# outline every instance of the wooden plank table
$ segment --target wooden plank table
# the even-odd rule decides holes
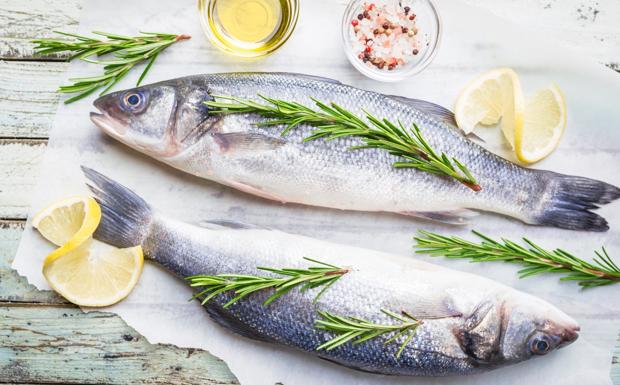
[[[49,36],[52,30],[75,31],[79,23],[82,0],[0,0],[0,383],[41,384],[62,383],[75,384],[180,383],[234,384],[238,382],[223,362],[205,351],[150,343],[127,325],[118,316],[103,312],[84,313],[52,292],[37,290],[10,268],[25,222],[38,169],[59,100],[56,90],[67,67],[62,56],[35,57],[31,38]],[[533,28],[564,45],[620,72],[620,3],[616,0],[599,0],[595,3],[576,0],[466,0],[472,4],[485,7],[501,16],[516,19],[526,28]],[[614,352],[611,374],[614,384],[620,385],[620,343]]]

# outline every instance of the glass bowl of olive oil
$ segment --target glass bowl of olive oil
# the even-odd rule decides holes
[[[243,57],[257,57],[266,55],[276,50],[286,42],[292,33],[297,23],[299,12],[299,0],[199,0],[198,5],[202,27],[210,41],[219,48],[232,55]]]

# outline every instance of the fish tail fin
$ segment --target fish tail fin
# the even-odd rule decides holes
[[[96,239],[117,247],[130,247],[142,244],[148,234],[153,217],[153,212],[149,205],[139,196],[127,188],[92,169],[82,166],[82,170],[89,182],[88,186],[95,195],[95,199],[101,207],[102,214],[100,223],[94,235]]]
[[[551,226],[567,229],[600,232],[607,231],[610,227],[605,219],[591,210],[620,198],[620,188],[604,182],[583,177],[565,175],[543,170],[542,179],[546,181],[546,187],[540,199],[543,208],[535,219],[535,223],[542,225]]]

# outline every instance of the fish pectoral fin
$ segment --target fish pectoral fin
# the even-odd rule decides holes
[[[351,369],[366,373],[370,373],[374,374],[381,373],[381,369],[368,365],[364,366],[358,363],[353,363],[346,360],[340,360],[336,358],[325,355],[321,352],[318,353],[318,358],[335,364],[347,367]]]
[[[401,309],[405,312],[411,315],[417,319],[438,319],[460,317],[464,315],[460,312],[455,310],[451,304],[439,298],[425,298],[415,302],[415,304],[406,309]]]
[[[430,115],[434,117],[439,120],[449,124],[457,128],[457,124],[455,118],[454,113],[448,109],[444,107],[434,103],[422,100],[409,98],[401,96],[393,95],[389,95],[390,98],[409,105]]]
[[[269,230],[268,228],[236,221],[228,220],[205,220],[207,221],[202,221],[198,223],[199,226],[204,228],[216,230],[219,229],[240,229],[238,230],[247,229],[258,229]]]
[[[467,318],[465,322],[465,329],[470,332],[480,325],[493,308],[493,304],[489,301],[485,301],[478,304]]]
[[[454,334],[459,342],[462,351],[470,357],[481,363],[486,363],[491,362],[499,350],[499,345],[501,341],[501,328],[495,320],[498,317],[493,317],[494,311],[492,301],[485,301],[476,306],[470,315],[468,315],[462,327],[454,329]]]
[[[483,144],[487,142],[481,137],[473,132],[471,132],[465,135],[468,139],[477,141]]]
[[[468,223],[470,219],[479,215],[480,214],[476,212],[468,209],[454,209],[456,210],[440,211],[412,211],[400,212],[401,214],[411,216],[427,219],[444,223],[455,225],[463,225]]]
[[[229,181],[225,183],[236,189],[246,193],[250,194],[266,199],[276,201],[283,203],[286,203],[287,201],[281,197],[277,196],[266,191],[260,188],[247,183],[240,182],[234,181]]]
[[[286,143],[286,140],[257,133],[235,132],[231,132],[229,133],[213,133],[212,136],[222,152],[224,153],[232,151],[265,151],[274,150],[280,147]]]

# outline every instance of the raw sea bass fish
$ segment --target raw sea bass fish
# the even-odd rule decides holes
[[[369,92],[326,79],[294,74],[231,74],[198,75],[166,81],[104,96],[94,101],[101,114],[91,112],[93,122],[114,138],[156,159],[191,174],[218,182],[255,195],[278,201],[351,210],[392,212],[461,224],[472,213],[466,209],[486,210],[517,218],[527,223],[580,230],[603,231],[608,229],[607,221],[589,210],[620,197],[620,189],[605,183],[586,178],[522,168],[488,152],[462,135],[455,126],[450,112],[432,103]],[[311,97],[324,102],[334,102],[351,111],[362,113],[363,109],[378,117],[400,122],[409,127],[415,122],[431,146],[464,163],[477,179],[483,190],[476,192],[453,180],[413,169],[396,169],[391,165],[397,158],[380,149],[348,150],[351,146],[360,144],[358,139],[344,138],[328,141],[322,139],[301,143],[315,128],[301,125],[282,138],[278,127],[260,127],[255,124],[266,119],[252,114],[211,114],[204,103],[219,95],[259,100],[259,95],[312,105]]]
[[[294,288],[267,306],[262,303],[274,292],[270,290],[256,292],[226,308],[222,306],[234,296],[223,292],[204,305],[210,316],[222,326],[246,337],[296,348],[348,367],[370,372],[387,374],[437,376],[474,373],[516,363],[567,345],[578,337],[576,322],[555,307],[539,299],[488,279],[426,263],[369,250],[341,245],[278,231],[229,222],[215,222],[205,227],[190,225],[167,217],[153,209],[133,192],[93,170],[84,169],[102,209],[102,220],[94,237],[119,247],[141,244],[146,256],[181,278],[196,275],[240,274],[265,276],[271,274],[256,267],[307,268],[313,265],[306,257],[349,269],[313,303],[320,287],[304,291]],[[395,343],[384,344],[391,335],[386,335],[354,345],[347,343],[329,351],[316,349],[323,343],[335,337],[331,332],[315,329],[319,309],[341,316],[351,316],[382,324],[394,324],[394,320],[382,313],[381,309],[406,312],[423,321],[399,358],[395,355],[404,336]]]

